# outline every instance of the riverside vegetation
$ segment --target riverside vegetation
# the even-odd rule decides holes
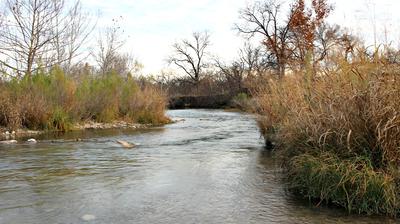
[[[48,130],[67,131],[72,129],[75,123],[90,121],[102,122],[106,123],[121,120],[128,122],[152,124],[161,124],[169,121],[164,114],[166,106],[166,95],[160,90],[148,82],[139,82],[129,76],[125,78],[113,72],[102,75],[87,74],[78,79],[74,79],[68,76],[58,67],[54,67],[48,73],[39,71],[31,77],[26,76],[22,79],[16,78],[0,84],[0,125],[11,130],[22,128],[37,130]]]
[[[400,174],[399,170],[400,158],[400,66],[388,63],[385,58],[376,56],[373,60],[368,61],[363,58],[356,59],[351,63],[340,61],[336,69],[329,72],[320,71],[312,80],[309,72],[305,71],[284,78],[278,81],[270,81],[269,86],[260,91],[256,100],[258,104],[259,123],[267,142],[275,142],[277,152],[282,160],[286,172],[289,189],[307,198],[344,207],[350,212],[373,214],[385,214],[397,217],[400,211]]]

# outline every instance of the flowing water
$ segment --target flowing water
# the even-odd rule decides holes
[[[118,130],[75,132],[60,137],[46,136],[36,145],[20,144],[12,146],[0,146],[0,223],[35,223],[39,224],[52,223],[383,223],[394,223],[394,221],[377,217],[348,216],[340,210],[329,208],[318,208],[307,202],[298,200],[285,191],[275,159],[263,147],[263,143],[254,120],[250,115],[216,110],[177,110],[167,112],[174,119],[186,119],[177,123],[149,130],[128,131]],[[136,143],[137,147],[133,149],[125,149],[116,144],[115,140],[123,140]],[[77,138],[81,138],[80,143],[72,140]],[[56,141],[45,140],[51,138]]]

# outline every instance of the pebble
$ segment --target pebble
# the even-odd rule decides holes
[[[86,215],[82,216],[82,220],[86,221],[90,221],[95,219],[97,218],[93,215],[89,214],[84,214]]]

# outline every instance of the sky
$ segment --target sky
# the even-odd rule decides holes
[[[155,74],[163,70],[171,68],[165,61],[172,52],[172,44],[183,38],[189,38],[193,32],[207,30],[211,36],[211,42],[210,53],[228,61],[234,59],[239,49],[243,45],[244,39],[233,28],[239,17],[238,11],[253,1],[247,0],[113,0],[82,0],[84,7],[89,11],[98,15],[97,28],[101,29],[113,24],[113,19],[118,19],[126,40],[124,51],[131,54],[144,65],[143,74]],[[370,44],[374,44],[374,33],[376,33],[377,42],[389,42],[394,46],[399,46],[400,29],[400,0],[329,0],[335,9],[329,18],[329,23],[335,23],[347,28],[361,37]]]

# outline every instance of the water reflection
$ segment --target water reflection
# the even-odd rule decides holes
[[[0,149],[0,223],[80,223],[84,221],[81,217],[90,217],[92,223],[339,223],[371,223],[394,222],[388,219],[354,216],[349,216],[340,210],[329,208],[315,208],[307,202],[297,199],[286,192],[281,180],[279,167],[274,157],[263,149],[263,144],[254,121],[250,115],[220,111],[198,110],[169,111],[170,116],[184,119],[186,121],[150,130],[118,130],[75,132],[59,136],[42,136],[38,145],[29,145],[6,146]],[[123,149],[114,141],[118,139],[133,142],[139,145],[134,149]],[[78,138],[84,141],[73,141]]]

